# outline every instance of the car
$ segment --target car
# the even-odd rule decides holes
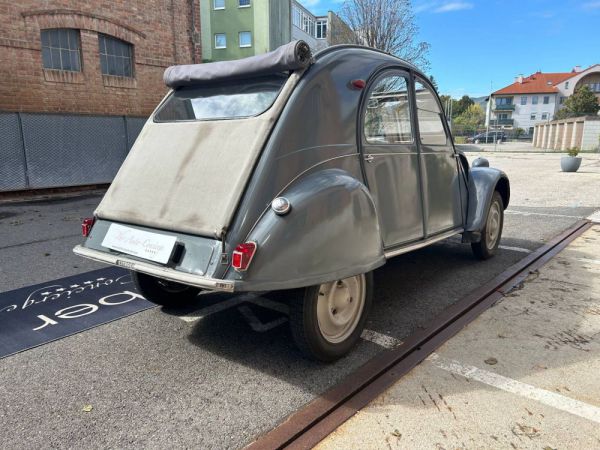
[[[84,242],[73,250],[78,255],[131,270],[139,292],[150,301],[168,307],[200,301],[199,291],[254,292],[289,290],[290,325],[294,341],[306,356],[321,361],[333,361],[347,354],[359,339],[373,300],[373,272],[391,258],[457,235],[471,245],[475,256],[483,260],[494,256],[501,238],[504,211],[510,200],[509,178],[480,157],[470,168],[466,156],[456,150],[436,91],[425,74],[412,65],[389,54],[370,48],[352,45],[333,46],[313,55],[306,43],[297,40],[270,53],[234,61],[170,67],[164,74],[170,91],[154,111],[91,218],[83,222]]]
[[[502,131],[492,131],[488,132],[480,133],[472,137],[468,137],[466,140],[467,143],[473,143],[477,144],[484,143],[493,143],[497,142],[499,143],[506,142],[507,138],[506,133]]]

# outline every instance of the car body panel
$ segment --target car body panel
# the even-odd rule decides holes
[[[291,203],[291,212],[280,217],[269,208],[248,236],[247,241],[258,242],[258,248],[248,272],[239,273],[229,268],[226,278],[240,281],[236,286],[243,290],[264,290],[299,287],[324,283],[333,279],[341,279],[367,272],[384,264],[385,260],[380,238],[377,217],[374,204],[368,189],[350,173],[340,169],[322,169],[299,178],[281,194]]]
[[[495,168],[479,167],[475,167],[470,169],[469,176],[469,191],[468,214],[465,228],[466,232],[479,232],[484,228],[490,203],[494,192],[500,182],[508,183],[508,178],[505,173]],[[505,209],[508,207],[509,194],[508,190],[508,196],[504,198],[506,204],[503,205]]]

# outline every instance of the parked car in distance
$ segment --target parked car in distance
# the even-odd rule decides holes
[[[470,168],[465,156],[456,150],[436,91],[425,74],[407,62],[371,48],[347,45],[330,47],[313,56],[306,44],[298,40],[267,54],[236,61],[170,67],[165,73],[165,82],[172,89],[150,117],[93,216],[83,223],[84,243],[73,250],[80,256],[130,269],[140,292],[149,300],[165,307],[194,302],[200,290],[235,292],[289,290],[290,329],[297,344],[307,357],[330,362],[347,354],[360,338],[373,299],[373,271],[391,258],[458,234],[471,246],[477,259],[493,257],[501,238],[504,211],[510,200],[509,178],[481,158]]]
[[[489,132],[484,132],[468,138],[466,140],[467,143],[473,143],[478,144],[483,143],[506,142],[507,138],[505,131],[491,131]]]

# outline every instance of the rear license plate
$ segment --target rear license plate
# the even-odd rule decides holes
[[[132,228],[118,224],[111,224],[102,242],[102,246],[121,252],[160,263],[165,264],[169,261],[176,243],[176,237],[149,232]]]

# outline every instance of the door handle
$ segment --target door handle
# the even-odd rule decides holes
[[[370,154],[366,154],[364,157],[364,160],[368,163],[370,163],[374,161],[374,156]]]

